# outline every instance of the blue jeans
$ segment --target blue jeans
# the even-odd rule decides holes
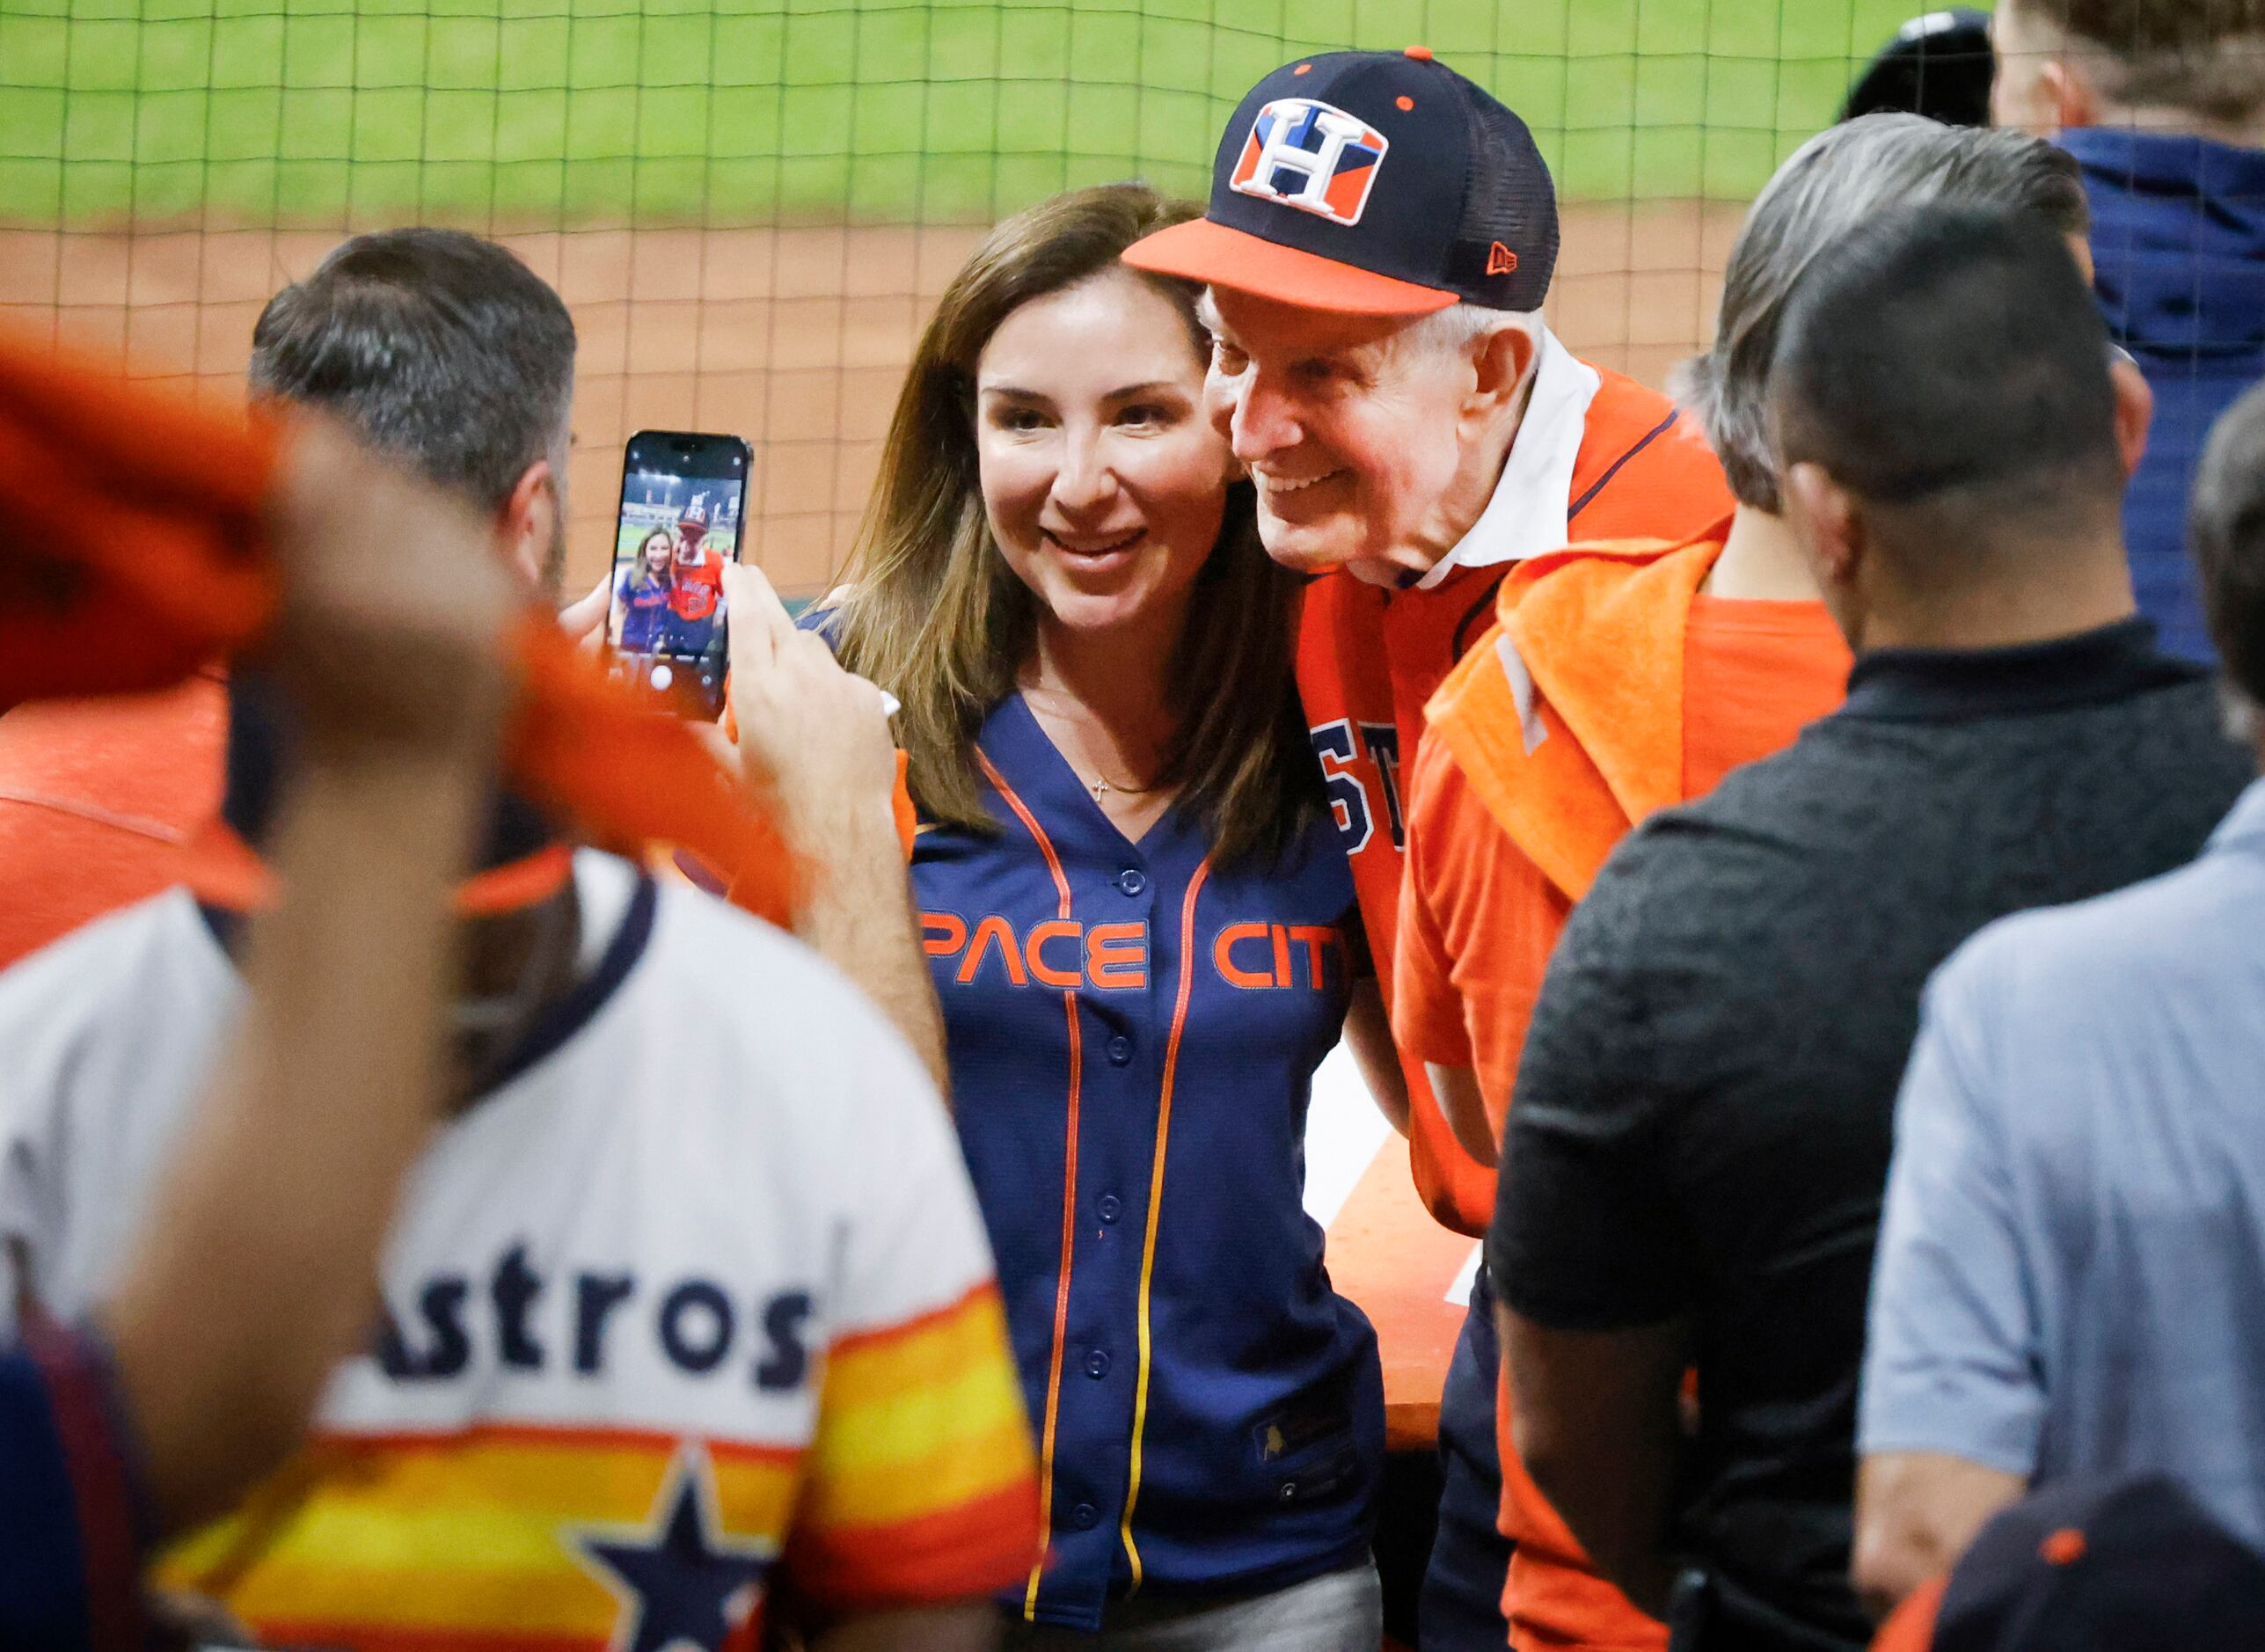
[[[1497,1523],[1502,1488],[1496,1431],[1496,1400],[1500,1357],[1491,1281],[1482,1262],[1473,1283],[1466,1319],[1453,1355],[1442,1396],[1438,1438],[1444,1482],[1436,1536],[1418,1606],[1421,1652],[1501,1652],[1507,1645],[1508,1626],[1500,1606],[1514,1545],[1499,1532]]]

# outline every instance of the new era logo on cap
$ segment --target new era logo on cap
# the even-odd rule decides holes
[[[1292,98],[1268,102],[1258,111],[1229,186],[1234,191],[1309,212],[1346,226],[1358,224],[1390,144],[1383,134],[1342,110],[1312,99]]]

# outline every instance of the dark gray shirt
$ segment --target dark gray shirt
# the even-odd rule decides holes
[[[1983,652],[1877,651],[1859,661],[1845,705],[1775,757],[1734,772],[1706,799],[1655,816],[1621,844],[1574,914],[1550,966],[1520,1064],[1488,1254],[1497,1291],[1517,1314],[1556,1329],[1621,1328],[1691,1317],[1701,1414],[1677,1512],[1680,1548],[1711,1577],[1713,1648],[1861,1648],[1870,1629],[1848,1586],[1854,1411],[1868,1276],[1889,1155],[1893,1107],[1928,974],[1969,933],[2006,912],[2091,896],[2165,871],[2193,857],[2249,778],[2247,757],[2221,734],[2213,688],[2197,669],[2157,653],[2144,620],[2057,641]]]

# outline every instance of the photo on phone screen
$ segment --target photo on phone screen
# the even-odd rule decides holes
[[[684,715],[714,720],[722,711],[727,637],[721,567],[738,559],[751,452],[747,443],[731,435],[645,430],[626,444],[606,636],[616,676],[651,689]]]

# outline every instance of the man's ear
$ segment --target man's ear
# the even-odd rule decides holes
[[[2155,404],[2152,390],[2135,360],[2119,347],[2113,354],[2109,368],[2115,398],[2115,428],[2124,479],[2129,482],[2144,455]]]
[[[2052,110],[2058,128],[2064,131],[2085,128],[2100,123],[2100,99],[2086,66],[2064,49],[2046,60],[2039,69],[2039,83],[2043,102]]]
[[[1494,414],[1515,403],[1523,386],[1525,376],[1538,353],[1538,340],[1523,325],[1504,325],[1497,328],[1475,342],[1474,376],[1470,411]]]
[[[1865,524],[1855,498],[1831,478],[1820,464],[1801,461],[1788,467],[1780,480],[1786,515],[1810,562],[1820,586],[1829,589],[1852,585],[1865,550]]]
[[[501,547],[530,590],[540,589],[548,576],[552,549],[562,527],[562,503],[558,477],[548,457],[534,461],[519,478],[497,521]]]

